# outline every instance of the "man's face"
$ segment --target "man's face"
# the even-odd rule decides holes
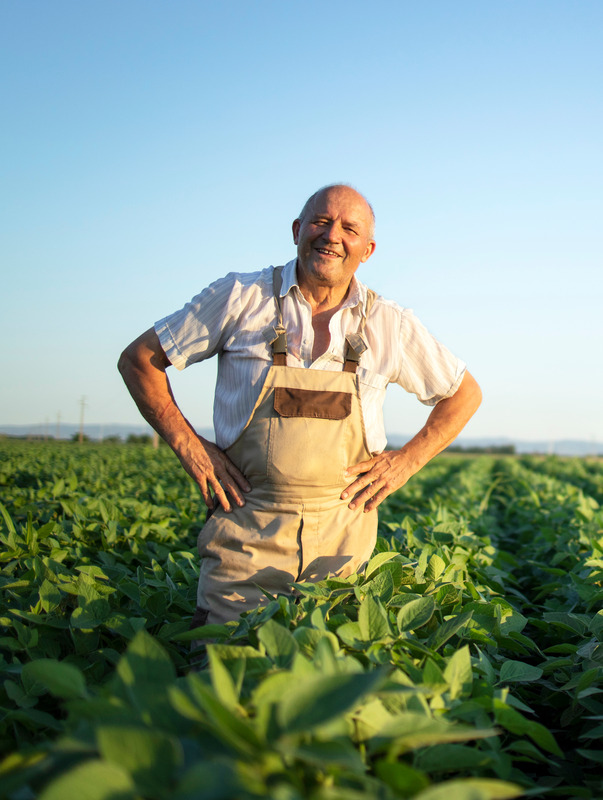
[[[372,225],[372,214],[365,200],[355,191],[349,187],[337,186],[325,190],[317,195],[302,219],[296,219],[293,223],[293,235],[298,255],[298,280],[309,285],[336,288],[347,287],[358,266],[370,257],[376,245],[371,237]]]

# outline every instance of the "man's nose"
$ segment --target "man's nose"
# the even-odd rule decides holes
[[[327,241],[333,242],[334,241],[339,241],[341,238],[342,229],[340,224],[336,221],[332,221],[323,228],[323,235]]]

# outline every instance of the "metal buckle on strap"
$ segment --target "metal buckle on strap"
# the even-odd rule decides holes
[[[368,349],[368,345],[366,343],[362,334],[358,333],[346,334],[347,349],[346,347],[345,361],[350,361],[359,362],[361,355]]]
[[[277,339],[279,334],[277,330],[274,326],[269,326],[262,331],[262,335],[267,344],[270,345]]]
[[[262,334],[266,342],[271,345],[273,354],[283,353],[287,354],[287,333],[285,328],[282,326],[270,326],[263,330]]]
[[[278,337],[272,342],[272,350],[273,354],[287,354],[287,331],[283,328],[277,329]]]

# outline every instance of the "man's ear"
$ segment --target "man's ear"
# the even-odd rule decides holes
[[[373,240],[369,240],[367,247],[363,256],[360,260],[362,264],[367,261],[374,252],[377,243]]]
[[[298,218],[293,221],[292,226],[293,238],[294,244],[298,244],[300,226],[301,226],[300,220]]]

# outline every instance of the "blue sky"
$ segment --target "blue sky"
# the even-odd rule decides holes
[[[295,255],[289,227],[309,193],[332,181],[351,182],[367,195],[377,212],[376,253],[358,274],[375,289],[413,310],[432,332],[466,361],[484,390],[484,404],[466,430],[466,436],[507,436],[519,439],[603,438],[602,190],[603,182],[603,3],[524,0],[394,2],[233,0],[225,3],[143,0],[26,0],[0,3],[0,99],[4,115],[0,131],[0,258],[2,265],[0,324],[8,345],[0,403],[0,424],[78,421],[80,397],[86,396],[86,421],[138,423],[139,416],[114,366],[126,343],[222,274],[283,263]],[[199,426],[211,424],[213,363],[169,374],[186,416]],[[429,411],[398,387],[390,387],[386,408],[387,431],[410,434],[419,428]]]

